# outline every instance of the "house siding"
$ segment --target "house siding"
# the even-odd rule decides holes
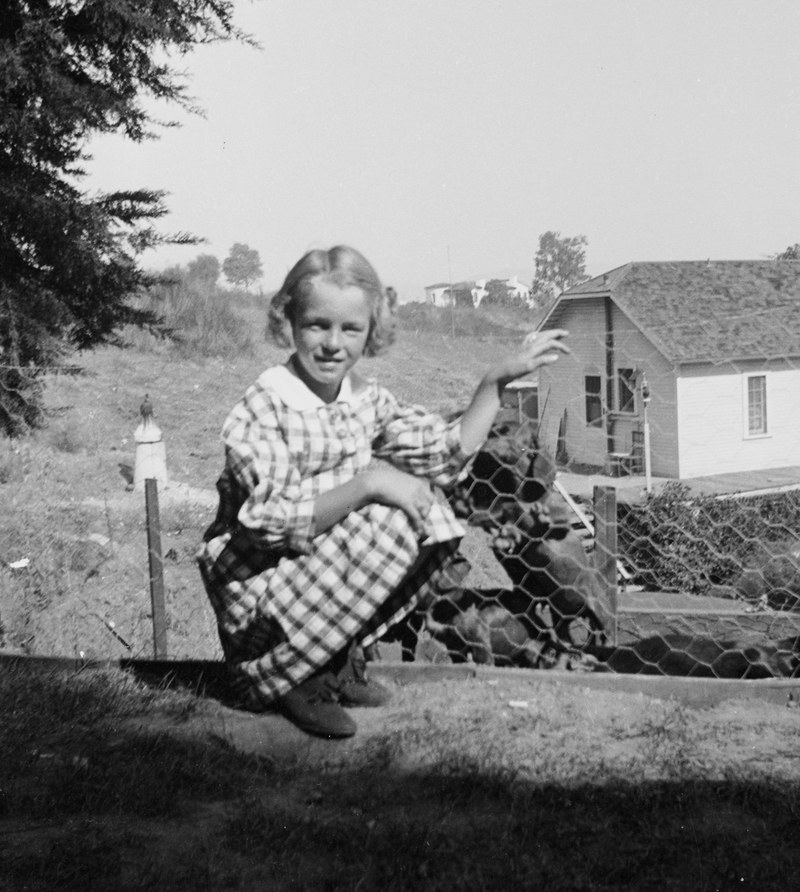
[[[544,447],[556,453],[559,427],[566,411],[566,448],[570,460],[590,464],[602,464],[605,453],[606,435],[604,429],[589,428],[585,422],[584,374],[599,374],[604,377],[605,359],[604,336],[604,312],[602,299],[589,299],[578,302],[564,302],[549,319],[547,328],[566,328],[569,332],[568,345],[572,354],[563,357],[552,367],[543,367],[540,372],[539,396],[540,416],[540,439]],[[605,387],[603,387],[603,404],[605,407]]]
[[[615,366],[633,368],[643,371],[650,389],[651,398],[647,408],[647,418],[650,428],[651,473],[655,476],[677,477],[679,469],[679,452],[677,394],[675,383],[675,371],[672,365],[654,345],[615,304],[613,315]],[[636,410],[635,416],[627,416],[617,413],[613,414],[614,426],[615,452],[630,452],[632,429],[642,430],[644,422],[644,408],[637,393]]]
[[[570,460],[593,466],[604,467],[609,451],[627,453],[631,451],[633,430],[642,430],[644,419],[643,406],[637,393],[635,413],[607,413],[608,399],[605,332],[606,328],[605,297],[562,302],[548,320],[547,328],[565,328],[570,332],[568,342],[573,355],[562,358],[555,366],[543,368],[540,374],[539,403],[542,415],[540,437],[546,448],[556,451],[559,424],[566,408],[566,450]],[[657,476],[678,476],[677,404],[673,368],[623,312],[611,302],[611,325],[614,337],[613,367],[644,371],[653,396],[647,410],[651,433],[651,472]],[[584,377],[590,374],[600,376],[604,421],[602,428],[586,425]],[[613,383],[616,388],[616,370]]]
[[[767,469],[800,464],[800,412],[795,411],[800,391],[800,370],[784,360],[770,363],[757,362],[730,364],[727,371],[711,364],[695,364],[682,367],[677,382],[680,411],[679,439],[681,460],[680,477],[687,478],[716,474]],[[748,438],[745,429],[745,376],[754,373],[767,374],[767,435]]]

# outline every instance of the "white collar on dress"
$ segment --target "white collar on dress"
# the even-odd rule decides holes
[[[259,378],[259,385],[273,392],[288,407],[297,411],[305,411],[324,407],[328,404],[310,390],[304,382],[296,376],[283,364],[266,369]],[[364,381],[358,377],[354,383],[349,372],[342,381],[339,394],[334,402],[352,405],[356,402],[356,397],[363,389]]]

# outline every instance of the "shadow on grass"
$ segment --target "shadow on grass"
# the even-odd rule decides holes
[[[482,773],[380,773],[362,770],[310,776],[305,773],[273,774],[269,784],[241,784],[239,797],[206,821],[201,832],[192,814],[198,800],[183,803],[184,822],[173,819],[171,833],[162,820],[147,829],[99,812],[68,830],[34,854],[8,853],[0,858],[0,871],[10,892],[23,889],[104,890],[162,889],[379,890],[543,890],[793,889],[800,861],[795,839],[798,788],[750,782],[700,782],[592,785],[542,784],[488,778]]]
[[[237,707],[237,699],[230,688],[229,677],[225,664],[219,661],[197,660],[165,661],[131,659],[120,661],[120,667],[146,686],[162,689],[186,689],[197,695],[213,699],[232,708]]]
[[[626,783],[618,779],[604,784],[555,784],[494,778],[469,766],[465,772],[436,770],[414,775],[348,773],[322,780],[307,803],[277,810],[272,802],[254,799],[228,824],[225,846],[258,861],[277,889],[304,888],[393,890],[432,889],[662,890],[781,889],[793,885],[800,862],[797,846],[787,846],[797,814],[797,787],[735,782]]]
[[[800,778],[791,773],[771,775],[749,769],[745,760],[711,780],[690,756],[694,740],[689,711],[672,709],[635,727],[641,758],[614,758],[614,735],[598,735],[591,751],[567,747],[544,716],[531,726],[542,730],[524,759],[509,758],[504,741],[490,738],[478,746],[444,718],[398,727],[332,748],[327,759],[251,757],[214,735],[192,739],[150,729],[154,718],[166,716],[175,721],[203,707],[202,699],[184,690],[145,687],[127,672],[33,672],[12,667],[0,679],[0,886],[5,890],[225,890],[425,890],[705,890],[794,888],[800,861],[796,835],[800,806]],[[561,728],[574,721],[567,706]]]

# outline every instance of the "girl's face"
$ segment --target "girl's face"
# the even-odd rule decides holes
[[[292,330],[295,349],[293,360],[295,370],[310,389],[325,402],[333,402],[338,395],[341,383],[346,374],[362,356],[369,336],[372,316],[368,299],[360,288],[353,286],[342,288],[319,277],[314,281],[305,298],[299,300],[292,321]]]

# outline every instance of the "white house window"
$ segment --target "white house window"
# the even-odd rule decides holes
[[[767,383],[765,374],[745,375],[745,415],[746,419],[745,432],[746,436],[752,437],[768,435],[767,419]]]
[[[635,413],[635,370],[628,368],[618,368],[617,373],[617,408],[619,412],[631,413]]]
[[[599,375],[585,375],[585,402],[586,422],[588,426],[598,427],[602,427],[602,400],[601,396],[602,380]]]

